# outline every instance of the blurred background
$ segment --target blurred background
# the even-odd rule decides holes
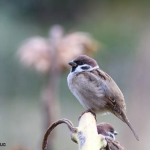
[[[0,147],[5,150],[21,150],[21,146],[25,150],[40,150],[43,136],[45,132],[43,125],[45,120],[43,117],[43,103],[41,100],[43,90],[48,80],[46,76],[24,66],[21,62],[19,57],[16,53],[23,42],[30,37],[40,36],[46,38],[49,36],[49,30],[54,24],[58,24],[62,25],[66,33],[70,33],[74,31],[89,32],[95,40],[99,43],[99,47],[93,56],[98,62],[100,67],[110,75],[114,79],[121,89],[125,96],[127,108],[127,114],[131,123],[139,135],[140,141],[136,141],[129,128],[117,118],[112,115],[103,116],[97,115],[98,122],[110,122],[119,133],[117,140],[128,150],[134,149],[138,150],[148,148],[150,136],[150,121],[149,117],[150,109],[147,108],[150,106],[149,96],[150,92],[150,82],[149,78],[150,68],[150,19],[149,15],[150,11],[150,1],[146,0],[141,1],[133,0],[128,1],[108,0],[103,1],[89,0],[84,1],[74,0],[58,0],[38,1],[32,0],[20,1],[0,0],[0,143],[6,143],[7,147]],[[57,84],[57,100],[56,104],[58,108],[53,112],[56,120],[63,118],[69,118],[77,127],[79,115],[85,110],[69,91],[66,80],[69,70],[59,73],[59,80]],[[53,150],[57,150],[61,148],[63,150],[78,149],[77,145],[70,140],[69,133],[67,127],[63,125],[57,128],[55,133],[50,139],[53,143]],[[52,66],[56,62],[51,62]]]

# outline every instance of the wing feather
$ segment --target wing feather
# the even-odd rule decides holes
[[[106,73],[100,69],[97,69],[90,72],[99,78],[99,81],[97,82],[101,82],[100,86],[103,87],[104,91],[103,90],[104,94],[103,100],[107,101],[107,105],[113,110],[120,114],[121,114],[121,109],[126,110],[126,106],[124,101],[124,97],[121,91],[113,79]]]

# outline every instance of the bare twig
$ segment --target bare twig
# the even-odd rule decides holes
[[[76,130],[73,126],[72,122],[70,120],[66,119],[62,119],[60,120],[59,120],[53,123],[47,130],[44,136],[42,147],[43,150],[46,150],[48,141],[48,137],[54,128],[59,125],[63,123],[65,123],[68,127],[71,133],[77,132],[76,131]]]

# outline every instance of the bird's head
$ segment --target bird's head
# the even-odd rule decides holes
[[[93,59],[85,55],[81,55],[75,58],[75,59],[70,62],[69,63],[70,66],[72,67],[71,72],[75,72],[79,73],[85,71],[91,71],[91,70],[99,68],[99,67],[96,61]]]
[[[99,135],[100,134],[106,137],[107,138],[115,140],[115,135],[119,134],[118,133],[118,132],[114,130],[114,129],[110,124],[106,123],[101,123],[97,125],[97,130]]]

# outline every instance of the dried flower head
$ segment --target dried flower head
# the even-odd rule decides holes
[[[22,63],[26,66],[30,67],[34,67],[37,71],[42,72],[47,72],[49,69],[51,65],[50,58],[51,52],[51,48],[48,42],[49,41],[44,38],[40,37],[33,37],[28,39],[23,43],[19,49],[18,54]]]
[[[53,55],[55,51],[56,49],[57,51],[57,55],[59,67],[61,71],[65,71],[69,69],[68,62],[73,59],[79,55],[85,54],[91,56],[98,48],[98,42],[93,39],[90,34],[82,32],[76,32],[68,34],[65,37],[63,28],[59,25],[55,25],[50,29],[49,34],[49,39],[47,39],[40,37],[35,37],[27,39],[21,46],[19,49],[18,54],[22,63],[26,66],[30,67],[34,67],[37,71],[44,73],[46,73],[50,71],[50,69],[52,62]]]
[[[92,55],[98,48],[98,42],[93,39],[88,33],[80,32],[75,32],[67,35],[63,38],[58,46],[59,56],[60,64],[60,68],[64,68],[68,69],[68,62],[73,59],[79,55],[85,54],[88,55]]]

